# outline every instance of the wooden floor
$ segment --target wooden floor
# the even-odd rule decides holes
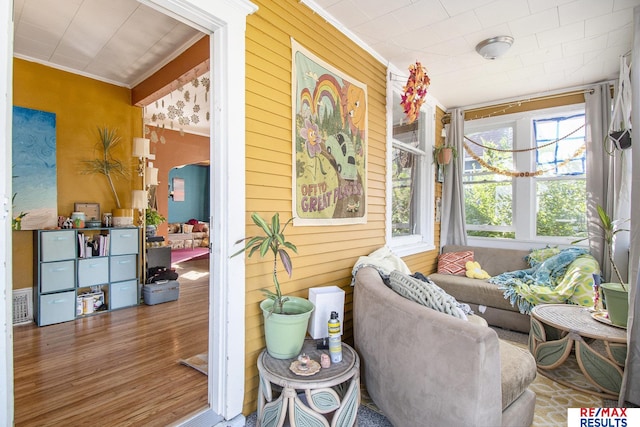
[[[42,327],[33,324],[14,327],[15,426],[166,426],[207,405],[207,377],[194,369],[179,364],[177,360],[208,351],[208,260],[179,264],[190,269],[180,270],[180,298],[176,301],[150,306],[143,305],[100,314],[70,322]]]

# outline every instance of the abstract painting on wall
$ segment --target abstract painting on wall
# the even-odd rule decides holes
[[[52,113],[14,106],[13,110],[12,137],[12,184],[13,188],[12,201],[12,229],[17,230],[29,230],[51,228],[57,227],[57,186],[56,163],[56,115]]]

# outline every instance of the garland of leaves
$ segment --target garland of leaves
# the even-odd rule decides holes
[[[551,171],[556,168],[564,166],[574,159],[581,155],[586,149],[586,144],[584,144],[575,151],[572,156],[564,160],[552,168],[544,170],[537,170],[533,172],[528,171],[522,172],[507,170],[498,168],[489,164],[471,150],[469,146],[465,143],[462,143],[467,153],[484,168],[501,175],[513,177],[528,177],[539,176]]]
[[[430,79],[427,74],[427,70],[422,66],[420,62],[417,62],[409,66],[409,76],[406,84],[403,88],[403,93],[401,97],[401,104],[408,119],[408,123],[413,123],[419,115],[420,107],[424,102],[430,83]]]

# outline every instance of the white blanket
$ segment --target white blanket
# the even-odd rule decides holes
[[[384,246],[368,255],[369,256],[361,256],[355,264],[352,273],[352,279],[351,286],[355,286],[355,276],[358,270],[363,267],[368,266],[375,268],[383,278],[388,278],[391,272],[395,270],[410,275],[411,271],[403,260],[392,252],[387,246]]]

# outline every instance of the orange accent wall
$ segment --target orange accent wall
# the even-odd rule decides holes
[[[103,175],[84,175],[80,173],[82,161],[95,158],[97,152],[94,147],[98,141],[97,128],[104,126],[116,128],[121,139],[118,149],[113,152],[118,159],[133,164],[131,153],[132,137],[142,135],[142,109],[131,106],[129,89],[102,82],[20,59],[14,59],[13,80],[13,105],[56,113],[56,143],[58,215],[70,216],[76,202],[92,202],[100,204],[101,212],[110,212],[116,205],[106,179]],[[33,285],[32,231],[13,231],[13,289],[29,287]],[[122,207],[130,207],[131,191],[134,185],[140,186],[137,176],[133,174],[131,179],[118,179],[115,183]]]
[[[153,162],[153,166],[158,168],[158,178],[159,182],[156,195],[158,203],[158,211],[166,218],[168,218],[168,178],[170,170],[174,167],[205,162],[209,162],[210,156],[209,137],[200,136],[186,133],[182,136],[178,131],[168,130],[164,130],[163,135],[167,143],[151,143],[151,153],[155,154],[156,158]],[[167,237],[167,224],[166,222],[158,226],[158,234]],[[202,195],[202,197],[208,197],[208,195]]]

